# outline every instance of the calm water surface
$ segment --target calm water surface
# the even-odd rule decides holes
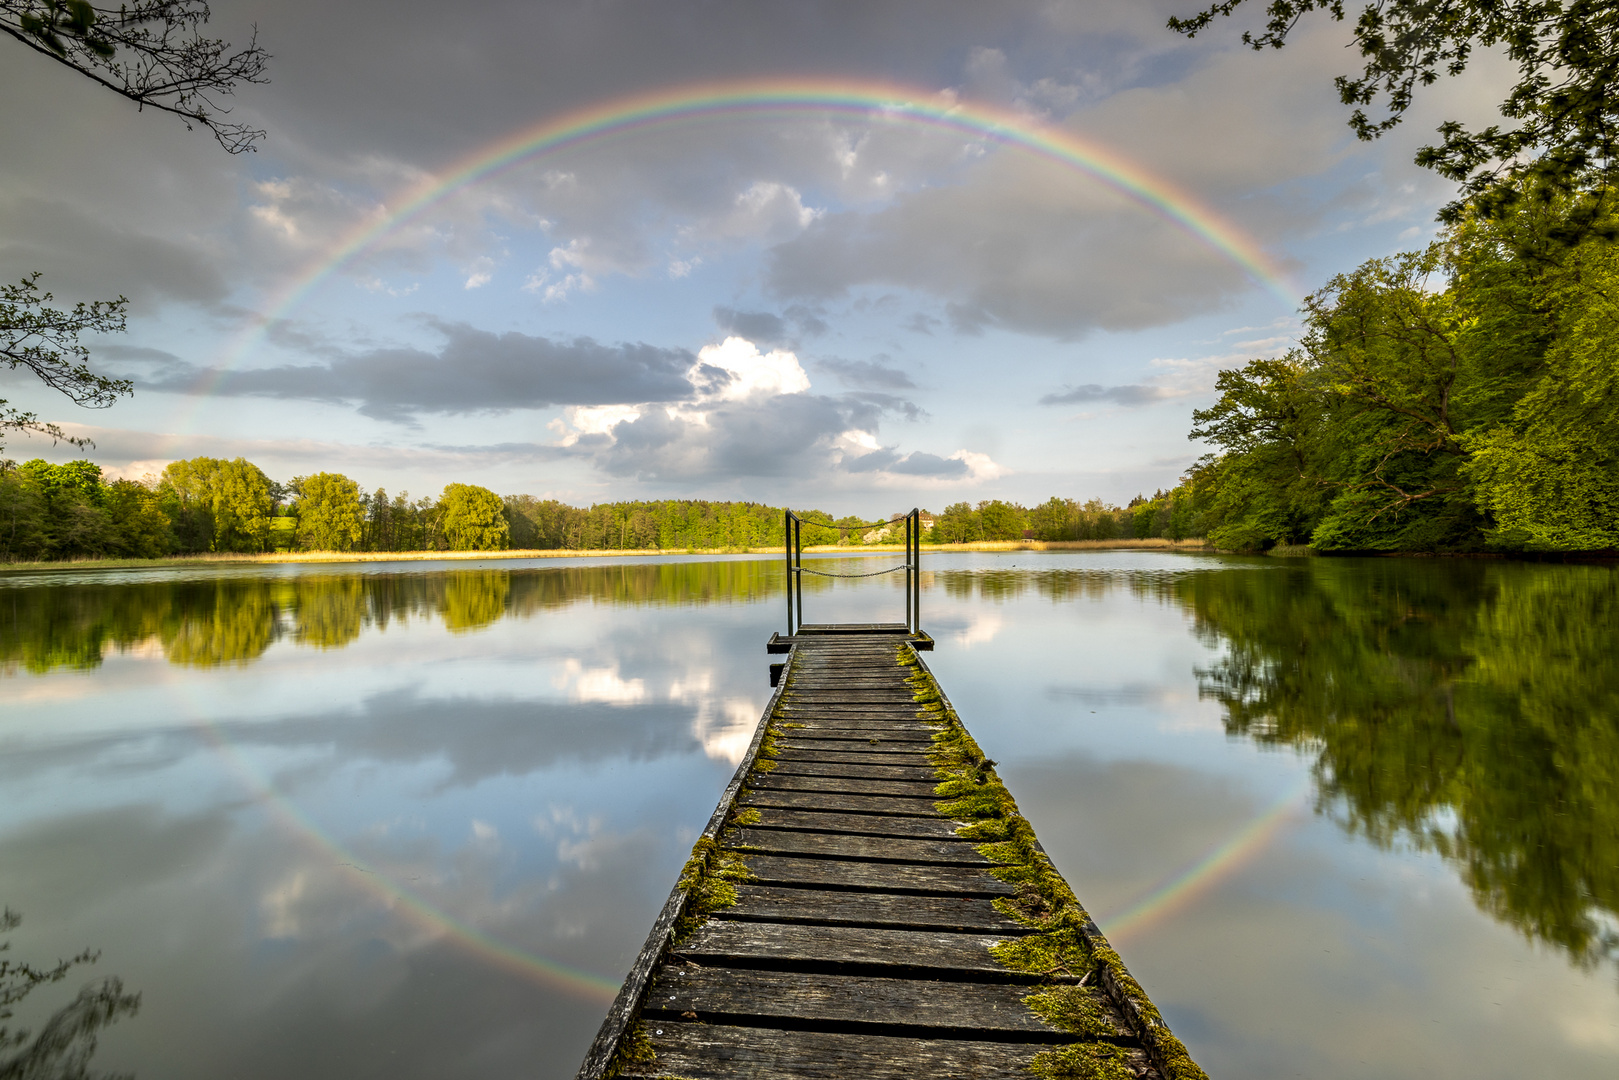
[[[763,640],[782,622],[781,569],[776,560],[735,558],[112,572],[0,577],[0,901],[23,916],[9,956],[41,963],[96,947],[97,966],[31,996],[11,1022],[39,1028],[92,975],[116,975],[142,996],[139,1012],[100,1032],[95,1065],[146,1079],[570,1077],[769,698]],[[1271,560],[1103,551],[1099,553],[925,556],[923,622],[940,642],[929,662],[1067,877],[1203,1066],[1219,1078],[1619,1076],[1619,575],[1613,568],[1443,561]],[[897,619],[903,598],[895,578],[809,583],[809,619]]]

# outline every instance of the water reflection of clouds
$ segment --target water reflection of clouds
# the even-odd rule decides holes
[[[563,662],[562,671],[552,679],[552,686],[565,692],[571,701],[623,705],[640,703],[646,699],[645,681],[640,678],[626,680],[619,675],[619,667],[616,663],[599,667],[585,668],[577,657],[568,657]]]

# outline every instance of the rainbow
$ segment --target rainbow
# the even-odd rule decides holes
[[[200,733],[243,784],[289,833],[307,842],[357,888],[381,899],[391,914],[450,941],[498,969],[605,1005],[613,1000],[620,986],[618,982],[518,949],[442,911],[358,859],[263,777],[240,753],[214,721],[192,721]]]
[[[1307,776],[1301,785],[1292,786],[1240,830],[1196,860],[1167,877],[1125,908],[1096,921],[1110,939],[1120,939],[1140,931],[1185,906],[1246,863],[1269,844],[1294,815],[1311,782]]]
[[[452,193],[540,157],[631,134],[709,120],[758,116],[837,116],[931,128],[1025,152],[1088,177],[1171,222],[1230,259],[1292,311],[1300,305],[1300,294],[1274,259],[1247,234],[1186,191],[1142,168],[1117,151],[1065,128],[1044,123],[1008,109],[958,100],[951,95],[892,83],[846,79],[776,78],[681,85],[613,99],[547,118],[478,149],[451,166],[398,194],[382,211],[349,231],[269,298],[265,311],[226,350],[199,390],[211,391],[269,325],[287,314],[328,279],[392,231],[422,215]]]

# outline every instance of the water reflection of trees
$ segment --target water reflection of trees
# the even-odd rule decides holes
[[[134,1015],[140,1006],[140,995],[126,992],[120,979],[111,975],[84,985],[73,1000],[54,1011],[36,1031],[10,1029],[6,1022],[14,1016],[14,1009],[39,988],[63,981],[75,968],[95,962],[99,954],[87,949],[76,956],[45,968],[0,955],[0,1080],[131,1080],[128,1073],[118,1077],[90,1072],[89,1065],[102,1030],[126,1016]],[[0,934],[7,934],[21,924],[20,917],[8,908],[0,910]],[[0,953],[10,952],[10,942],[0,939]]]
[[[1205,635],[1225,648],[1225,658],[1199,674],[1202,694],[1221,702],[1228,731],[1266,743],[1296,746],[1316,755],[1320,805],[1353,830],[1384,846],[1403,842],[1436,852],[1457,867],[1481,908],[1536,940],[1558,945],[1583,967],[1619,958],[1619,677],[1611,658],[1619,613],[1619,573],[1604,567],[1478,563],[1312,561],[1297,570],[1187,575],[1177,589]]]
[[[96,668],[108,652],[156,645],[172,663],[204,667],[251,663],[284,636],[303,646],[330,649],[346,647],[368,629],[408,620],[437,620],[454,632],[476,632],[506,617],[530,617],[583,602],[629,605],[704,604],[753,601],[781,594],[783,571],[776,561],[732,561],[550,566],[533,569],[470,569],[392,574],[314,573],[182,581],[68,585],[0,589],[0,671]],[[809,578],[805,591],[826,589],[826,579]]]

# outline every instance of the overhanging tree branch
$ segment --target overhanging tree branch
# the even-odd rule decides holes
[[[1419,149],[1415,162],[1459,183],[1461,196],[1441,210],[1441,220],[1454,223],[1471,206],[1493,217],[1531,191],[1581,197],[1569,219],[1567,240],[1605,228],[1601,194],[1619,179],[1619,5],[1612,0],[1367,0],[1354,24],[1353,40],[1365,64],[1359,76],[1339,76],[1334,82],[1343,104],[1355,106],[1348,123],[1360,139],[1374,139],[1401,123],[1419,88],[1465,71],[1477,48],[1501,49],[1518,68],[1517,80],[1498,109],[1505,123],[1474,132],[1451,120],[1438,127],[1439,143]],[[1268,0],[1264,32],[1244,31],[1242,41],[1253,49],[1280,48],[1305,15],[1319,10],[1335,21],[1347,20],[1346,0]],[[1193,38],[1221,17],[1231,16],[1245,0],[1220,0],[1189,18],[1170,18],[1169,28]],[[1385,105],[1381,116],[1368,115],[1366,108],[1381,99]]]
[[[208,130],[230,154],[253,150],[265,131],[222,119],[231,111],[220,99],[231,97],[238,83],[264,83],[268,54],[252,36],[247,47],[233,52],[228,42],[204,37],[200,31],[212,15],[205,0],[140,0],[114,8],[97,6],[82,0],[0,0],[0,30],[37,52],[67,66],[140,106],[170,113]]]

